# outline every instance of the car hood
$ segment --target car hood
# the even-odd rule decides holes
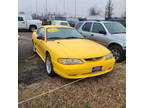
[[[61,53],[63,51],[66,56],[67,54],[67,57],[74,58],[85,58],[100,57],[104,56],[110,53],[110,51],[108,49],[101,45],[95,42],[85,39],[66,39],[62,40],[56,40],[51,42],[51,44],[52,44],[57,47],[54,47],[58,49],[59,50],[53,49],[56,51],[54,52]]]
[[[126,34],[124,33],[122,34],[112,34],[112,38],[118,40],[122,41],[126,41]]]

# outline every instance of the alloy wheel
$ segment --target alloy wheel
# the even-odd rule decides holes
[[[52,69],[51,66],[51,62],[47,56],[46,63],[46,69],[48,74],[51,74]]]

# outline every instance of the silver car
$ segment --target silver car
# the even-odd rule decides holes
[[[111,50],[116,60],[116,62],[120,62],[125,58],[126,50],[126,29],[123,25],[118,22],[106,21],[84,21],[77,23],[75,27],[85,38],[96,41],[96,42],[101,44],[105,46]]]

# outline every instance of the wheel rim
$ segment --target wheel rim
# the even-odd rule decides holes
[[[120,58],[120,54],[119,50],[115,49],[112,50],[112,51],[114,58],[115,56],[116,61]]]
[[[49,75],[51,72],[51,63],[49,59],[47,57],[46,64],[46,68]]]

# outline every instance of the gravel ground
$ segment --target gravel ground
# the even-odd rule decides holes
[[[105,75],[96,77],[88,78],[80,81],[69,86],[67,86],[54,92],[40,97],[25,103],[19,105],[19,108],[125,108],[126,106],[126,64],[124,61],[123,63],[119,63],[115,65],[115,67],[113,71]],[[70,80],[62,78],[58,76],[52,77],[52,78],[48,76],[45,70],[45,66],[40,57],[32,52],[32,43],[31,39],[32,33],[30,32],[19,32],[20,37],[19,42],[18,52],[19,56],[18,57],[19,61],[18,76],[18,100],[21,101],[32,97],[42,93],[46,91],[55,89],[55,88],[59,87],[76,80]]]

